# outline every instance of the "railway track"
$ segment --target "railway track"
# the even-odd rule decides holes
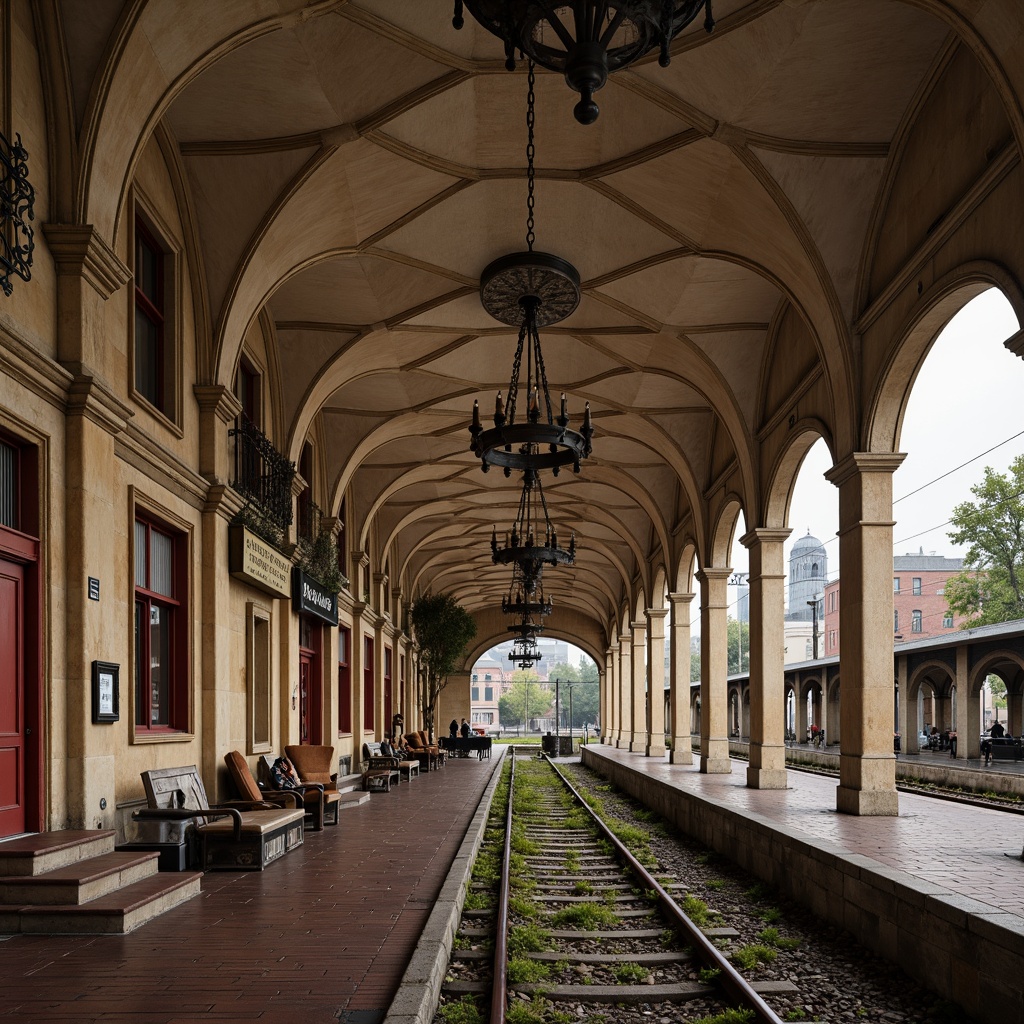
[[[687,895],[682,885],[665,877],[636,829],[620,822],[608,827],[554,764],[547,760],[511,758],[508,800],[492,816],[478,860],[436,1020],[452,1024],[535,1024],[593,1019],[613,1024],[618,1018],[635,1020],[639,1007],[670,1007],[671,1020],[783,1024],[764,997],[786,995],[790,1004],[796,987],[786,981],[750,985],[722,950],[738,936],[732,928],[715,927],[715,918],[704,903]]]

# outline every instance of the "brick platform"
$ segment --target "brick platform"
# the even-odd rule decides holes
[[[865,945],[899,964],[933,990],[961,1004],[980,1021],[1024,1022],[1024,863],[1020,859],[1024,835],[1024,816],[900,793],[898,817],[855,817],[835,811],[837,779],[790,770],[787,790],[758,790],[746,788],[746,762],[733,761],[733,774],[701,775],[695,766],[669,765],[665,758],[651,758],[602,745],[592,745],[584,753],[584,761],[682,829],[854,935]]]
[[[200,1021],[264,1022],[268,1024],[373,1024],[382,1020],[488,781],[502,761],[455,760],[443,771],[423,775],[344,813],[339,827],[307,835],[305,844],[262,872],[206,874],[201,896],[130,935],[117,937],[15,936],[0,942],[4,990],[0,1018],[40,1024],[86,1024],[103,1021],[137,1024],[176,1024]]]

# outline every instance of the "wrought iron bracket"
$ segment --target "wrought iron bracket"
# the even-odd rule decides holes
[[[34,230],[29,222],[34,220],[34,208],[35,190],[28,180],[28,154],[22,144],[20,134],[16,134],[13,143],[0,131],[0,170],[3,176],[0,186],[0,287],[7,296],[14,290],[10,275],[15,274],[27,282],[31,279],[31,270],[34,246]]]

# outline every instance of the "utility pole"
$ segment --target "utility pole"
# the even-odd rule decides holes
[[[812,641],[813,659],[818,661],[819,655],[819,644],[818,640],[819,636],[818,625],[818,604],[822,597],[822,594],[816,594],[813,599],[807,601],[806,603],[812,610]]]

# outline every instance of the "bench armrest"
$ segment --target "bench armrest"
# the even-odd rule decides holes
[[[233,838],[238,841],[241,837],[241,812],[236,808],[220,807],[201,810],[182,808],[141,808],[132,814],[133,819],[170,820],[186,820],[192,818],[201,818],[210,820],[222,817],[231,817],[233,821]]]

